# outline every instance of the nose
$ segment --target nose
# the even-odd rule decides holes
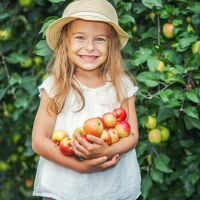
[[[86,47],[86,50],[91,51],[93,51],[95,49],[95,45],[93,39],[88,39],[86,42],[85,46],[86,45],[85,49]]]

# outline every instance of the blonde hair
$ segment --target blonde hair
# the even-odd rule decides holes
[[[48,70],[49,74],[53,75],[54,79],[54,90],[55,92],[54,97],[49,99],[48,106],[48,110],[58,115],[62,110],[64,106],[65,100],[72,87],[76,91],[81,98],[82,102],[82,106],[77,112],[83,109],[85,105],[85,100],[82,92],[80,87],[78,83],[74,77],[75,67],[73,63],[69,60],[67,52],[67,45],[66,39],[68,28],[72,22],[63,27],[59,41],[57,46],[53,54],[52,58],[48,64]],[[115,30],[109,24],[109,32],[110,30],[109,38],[108,53],[108,57],[105,63],[99,67],[98,74],[101,78],[102,77],[109,73],[111,77],[111,80],[116,90],[117,97],[120,104],[125,99],[121,88],[120,79],[121,75],[125,74],[124,66],[123,65],[123,61],[120,50],[120,42],[117,34]]]

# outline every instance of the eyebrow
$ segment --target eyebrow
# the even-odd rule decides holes
[[[84,34],[86,33],[82,32],[76,32],[72,33],[72,35],[81,34],[85,35]],[[109,37],[107,35],[103,34],[99,34],[95,36],[100,36]]]

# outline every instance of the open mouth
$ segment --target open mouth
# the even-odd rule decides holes
[[[80,58],[87,62],[95,61],[98,57],[99,56],[89,55],[79,55]]]

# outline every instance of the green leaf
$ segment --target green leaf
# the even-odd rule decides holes
[[[164,106],[160,106],[158,112],[157,118],[158,122],[164,121],[169,118],[173,116],[174,114],[173,115],[173,110],[170,108]]]
[[[152,167],[150,171],[150,175],[152,179],[153,180],[158,183],[162,184],[163,182],[163,173]]]
[[[17,83],[20,84],[22,83],[22,77],[17,73],[13,73],[10,78],[9,81],[10,84],[13,85]]]
[[[173,90],[169,89],[165,89],[167,90],[160,91],[159,94],[163,102],[166,103],[170,101],[171,99],[172,94],[173,96]]]
[[[191,172],[193,173],[189,174],[189,179],[191,180],[192,184],[196,184],[200,177],[200,174],[196,172]]]
[[[194,141],[190,139],[181,139],[180,142],[181,146],[185,147],[186,148],[190,148],[195,145]]]
[[[174,26],[178,26],[182,24],[183,24],[183,20],[181,19],[174,19],[172,22],[172,23]]]
[[[148,176],[147,176],[142,179],[141,187],[142,185],[141,189],[142,195],[144,198],[145,200],[149,194],[149,192],[153,184],[153,183],[150,177]]]
[[[37,55],[44,56],[45,57],[46,56],[50,56],[52,53],[51,49],[49,48],[46,42],[46,40],[42,40],[40,41],[36,44],[35,49]]]
[[[177,53],[176,51],[171,49],[168,49],[164,51],[163,50],[162,55],[165,57],[163,58],[167,60],[171,63],[176,64],[180,64],[182,60],[182,55]]]
[[[45,32],[47,28],[49,25],[50,24],[59,18],[60,17],[55,16],[51,16],[46,18],[42,27],[39,33],[43,33],[43,38],[45,36]]]
[[[194,89],[188,92],[186,92],[186,97],[190,100],[195,103],[200,103],[199,92],[197,89]]]
[[[197,37],[198,36],[189,36],[191,37],[186,37],[182,38],[179,40],[179,44],[177,50],[177,51],[182,52],[188,49],[188,48],[192,43],[196,41]]]
[[[195,13],[200,14],[200,3],[199,2],[195,2],[190,5],[192,6],[188,6],[187,9],[190,10]]]
[[[155,27],[150,27],[146,32],[142,33],[141,38],[141,40],[148,38],[151,38],[156,39],[157,37],[157,28]]]
[[[0,21],[2,21],[6,19],[6,18],[10,16],[10,13],[4,11],[4,13],[0,14]]]
[[[120,0],[113,0],[114,4],[117,5],[118,4]]]
[[[149,143],[141,141],[140,144],[139,142],[136,148],[138,158],[139,157],[143,155],[146,150],[148,150],[149,146]]]
[[[135,20],[133,16],[125,14],[126,15],[121,16],[119,20],[120,23],[123,24],[127,24],[131,23],[135,24]]]
[[[37,93],[36,85],[36,81],[34,77],[24,77],[22,81],[22,87],[32,96],[36,95]]]
[[[143,5],[146,7],[152,9],[155,5],[155,7],[159,7],[162,8],[162,5],[161,0],[142,0]]]
[[[16,108],[26,108],[28,105],[28,101],[26,97],[24,96],[18,96],[18,97],[15,102],[14,105],[15,103]]]
[[[134,56],[133,63],[137,66],[146,62],[152,53],[152,50],[147,48],[140,48],[139,50],[135,52]]]
[[[166,164],[164,159],[162,159],[164,158],[158,155],[154,160],[154,164],[156,168],[162,172],[167,173],[172,173],[173,171],[172,170],[168,168],[167,164]]]
[[[200,125],[199,120],[196,119],[188,116],[186,115],[185,114],[184,119],[186,126],[186,128],[189,130],[193,128],[196,128],[200,130]]]
[[[159,77],[157,73],[151,72],[141,72],[136,78],[139,82],[143,82],[146,86],[151,87],[157,87],[155,86],[159,85]]]
[[[24,61],[24,55],[17,53],[10,53],[9,56],[6,57],[6,60],[8,63],[15,64],[19,63]]]
[[[155,72],[158,65],[159,65],[160,61],[157,57],[150,56],[147,62],[148,67],[150,70],[151,71]]]
[[[194,118],[199,119],[197,108],[192,106],[189,106],[183,109],[183,111],[189,116]]]

